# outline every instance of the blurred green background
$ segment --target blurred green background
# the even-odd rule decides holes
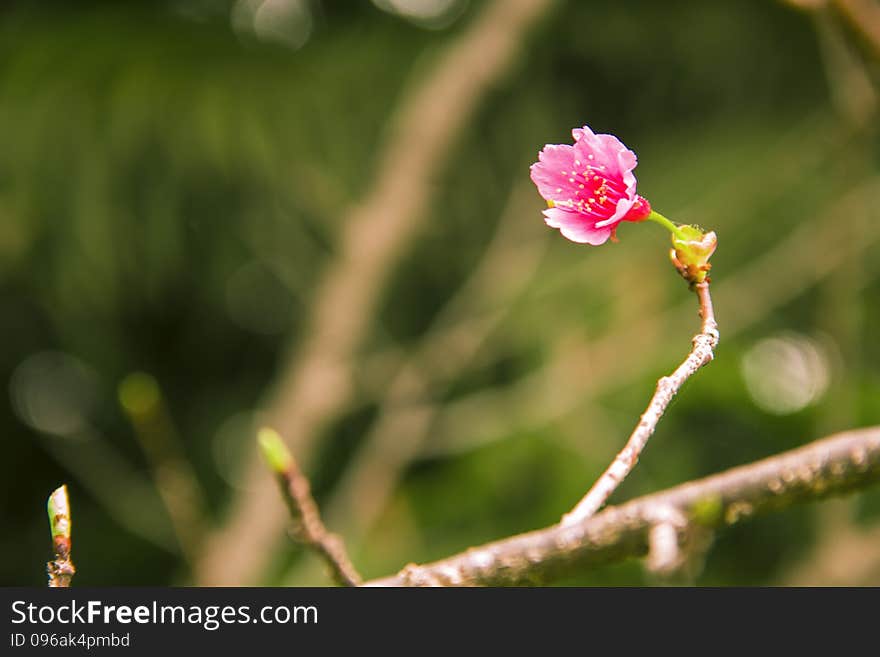
[[[595,248],[569,243],[544,225],[527,169],[544,143],[568,142],[570,129],[584,124],[618,136],[639,154],[639,189],[666,217],[713,228],[720,237],[712,275],[722,340],[715,362],[691,381],[671,407],[635,472],[613,498],[618,501],[773,454],[839,430],[880,423],[880,233],[877,132],[878,44],[845,6],[876,4],[805,2],[812,10],[768,0],[558,2],[530,28],[520,54],[484,94],[437,171],[417,234],[395,261],[352,364],[354,391],[343,410],[328,420],[307,468],[331,526],[348,537],[353,559],[368,577],[554,522],[574,504],[627,438],[657,380],[683,357],[698,326],[695,300],[667,262],[667,236],[655,225],[623,225],[619,244]],[[42,585],[50,547],[44,500],[63,481],[72,492],[76,585],[192,584],[207,532],[226,523],[233,499],[249,490],[245,472],[262,406],[306,329],[317,283],[339,252],[338,236],[351,207],[371,191],[396,112],[484,8],[476,1],[168,0],[164,2],[4,2],[0,12],[0,373],[6,395],[0,407],[0,584]],[[747,521],[717,535],[696,584],[880,584],[880,490]],[[313,557],[283,541],[267,560],[261,584],[327,583]],[[414,445],[395,468],[348,490],[369,441]],[[566,584],[642,584],[650,581],[636,561],[575,575]],[[374,488],[389,491],[369,514],[355,503]],[[420,381],[411,397],[399,378],[414,375]]]

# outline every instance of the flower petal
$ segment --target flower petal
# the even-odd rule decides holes
[[[623,182],[626,187],[626,193],[631,198],[635,198],[636,186],[637,182],[633,170],[637,165],[637,157],[633,151],[620,144],[621,148],[616,155],[617,163],[617,167],[622,177]]]
[[[563,210],[559,208],[551,208],[543,211],[543,215],[548,226],[559,229],[562,235],[572,241],[579,243],[587,243],[593,245],[602,245],[611,235],[612,227],[597,228],[586,216],[581,213]]]
[[[573,185],[571,181],[574,165],[575,155],[573,146],[549,144],[539,154],[539,162],[532,165],[530,169],[530,177],[537,187],[541,196],[548,200],[561,201],[569,200],[574,196]]]
[[[622,221],[627,221],[636,222],[645,220],[651,213],[651,207],[649,202],[643,197],[639,195],[636,195],[635,201],[624,217],[622,217]]]
[[[572,134],[579,133],[574,149],[579,159],[588,160],[590,164],[599,167],[605,177],[614,180],[622,180],[628,191],[635,189],[635,178],[632,171],[638,163],[635,153],[622,144],[618,138],[609,134],[595,134],[586,127],[579,129],[575,129]]]
[[[572,130],[573,139],[577,142],[585,136],[590,137],[594,137],[595,133],[587,126],[583,126],[582,128],[576,128]]]
[[[618,200],[614,214],[607,219],[595,223],[596,228],[612,227],[621,221],[627,214],[635,203],[636,202],[632,199],[625,197]]]

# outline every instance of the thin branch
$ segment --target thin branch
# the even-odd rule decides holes
[[[259,432],[259,442],[264,458],[274,473],[283,497],[294,523],[291,533],[296,540],[316,552],[324,561],[336,581],[342,586],[358,586],[362,580],[349,558],[342,540],[336,535],[329,532],[321,519],[317,504],[311,494],[309,481],[303,474],[278,433],[273,430],[265,428]]]
[[[648,552],[650,531],[656,524],[658,509],[676,509],[690,525],[709,529],[732,525],[752,516],[863,488],[880,481],[880,426],[841,433],[766,459],[609,508],[594,516],[573,524],[557,525],[472,548],[460,554],[426,565],[409,565],[396,575],[367,582],[366,586],[494,586],[545,583],[591,566],[642,556]]]
[[[693,285],[698,297],[702,322],[701,332],[694,337],[692,350],[687,357],[672,374],[659,380],[654,394],[647,408],[623,449],[578,504],[562,520],[563,525],[575,524],[595,514],[604,504],[637,463],[640,455],[672,399],[691,376],[712,360],[719,336],[711,299],[708,280]]]
[[[47,563],[48,587],[69,587],[72,578],[76,571],[71,558],[71,520],[69,500],[66,485],[62,485],[53,492],[48,499],[47,508],[55,555],[55,559]]]

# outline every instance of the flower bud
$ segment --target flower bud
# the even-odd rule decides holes
[[[672,234],[673,248],[669,254],[673,264],[682,276],[691,283],[700,283],[706,280],[711,266],[708,262],[717,247],[717,238],[714,230],[706,233],[696,226],[690,225],[681,225],[679,229],[680,235]]]

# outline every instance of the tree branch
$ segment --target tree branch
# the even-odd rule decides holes
[[[362,580],[349,558],[341,538],[329,532],[322,521],[318,507],[311,493],[309,481],[304,475],[278,433],[271,429],[265,428],[259,432],[259,442],[264,458],[274,473],[283,498],[287,506],[294,523],[291,533],[295,539],[315,551],[324,561],[336,581],[343,586],[358,586]]]
[[[709,528],[724,527],[751,516],[862,488],[880,481],[880,426],[841,433],[766,459],[609,508],[590,518],[568,525],[561,524],[476,547],[446,559],[425,565],[409,565],[396,575],[367,582],[367,586],[423,586],[514,585],[544,583],[587,567],[644,555],[648,552],[650,534],[660,509],[677,510],[688,524]]]
[[[654,394],[640,420],[623,449],[577,505],[561,519],[563,525],[575,524],[595,514],[604,504],[638,462],[639,457],[672,399],[691,376],[712,360],[719,336],[707,280],[693,285],[699,300],[702,323],[701,332],[693,338],[691,352],[672,374],[659,380]]]

